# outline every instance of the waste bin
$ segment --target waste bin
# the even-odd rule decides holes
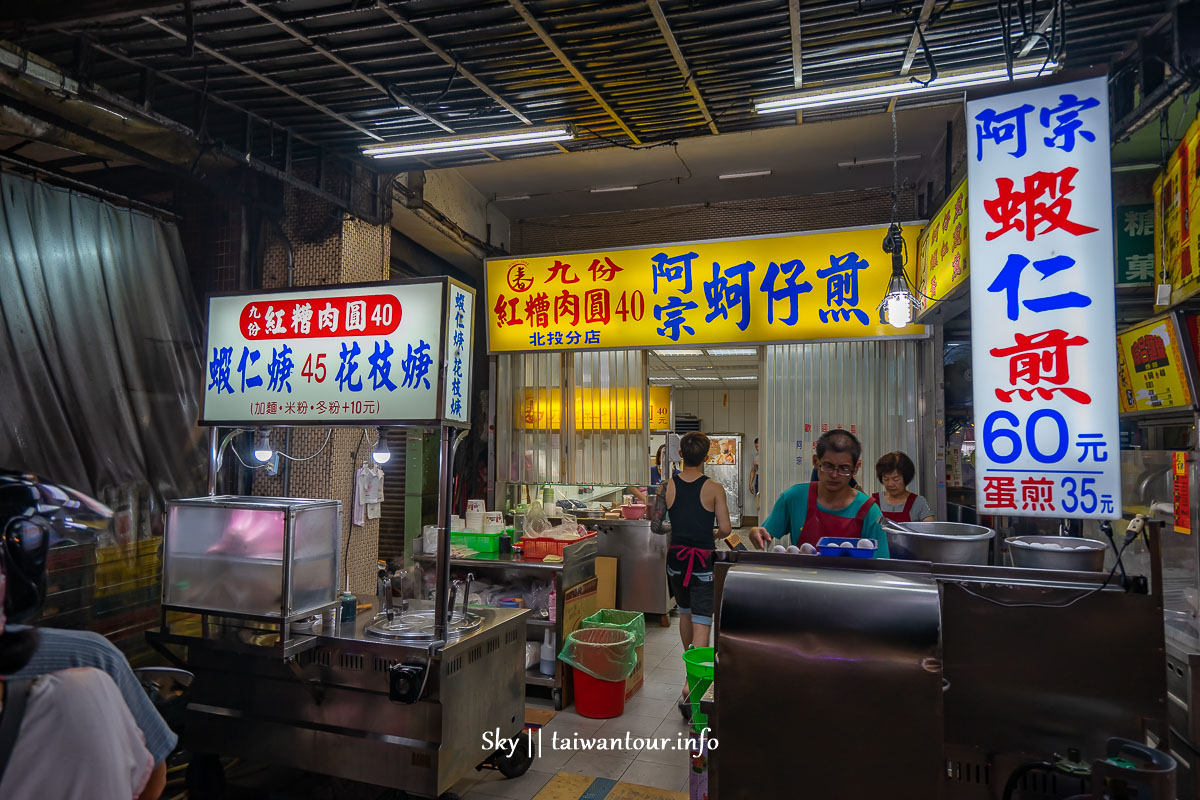
[[[574,668],[573,676],[575,696],[576,712],[585,717],[603,719],[619,716],[624,710],[626,680],[636,667],[638,662],[633,635],[627,631],[614,628],[581,628],[567,636],[559,655],[560,659]]]
[[[707,726],[708,718],[700,709],[700,701],[713,682],[715,674],[715,647],[694,647],[683,654],[687,679],[689,700],[692,706],[692,722],[694,730],[699,734]]]
[[[644,684],[644,670],[645,616],[640,612],[611,609],[602,609],[580,621],[583,628],[613,628],[626,631],[634,636],[637,659],[637,665],[626,681],[626,700],[632,697]]]

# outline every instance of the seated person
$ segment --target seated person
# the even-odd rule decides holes
[[[45,560],[50,541],[49,533],[54,524],[42,513],[51,494],[40,489],[47,485],[28,475],[6,473],[0,476],[0,551],[7,550],[11,567],[8,583],[8,627],[0,630],[15,634],[31,630],[25,626],[13,624],[31,619],[39,612],[45,593]],[[143,736],[156,765],[163,764],[175,749],[178,738],[158,713],[121,652],[103,636],[87,631],[39,628],[33,640],[38,644],[22,667],[12,670],[11,679],[24,679],[72,668],[95,667],[106,673],[118,689]],[[104,508],[96,502],[93,508]]]
[[[165,785],[165,764],[156,764],[117,687],[105,672],[92,668],[62,670],[30,680],[7,677],[0,684],[0,798],[54,798],[58,800],[157,800]],[[8,546],[0,546],[0,647],[0,675],[10,676],[26,664],[38,645],[36,629],[12,630],[4,629],[8,573],[22,577],[27,565],[19,565]],[[39,534],[30,527],[22,527],[21,538],[33,538]],[[6,545],[17,537],[8,535]],[[6,527],[16,527],[11,520]]]
[[[841,429],[834,429],[821,435],[817,442],[813,463],[819,474],[818,482],[793,485],[780,496],[763,526],[751,528],[751,539],[759,549],[768,549],[773,539],[788,536],[796,547],[806,543],[815,546],[821,537],[851,538],[870,538],[876,542],[875,558],[889,558],[888,542],[882,527],[882,513],[874,500],[851,485],[853,477],[861,467],[861,444],[853,434]]]

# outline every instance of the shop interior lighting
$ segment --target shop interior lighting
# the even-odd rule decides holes
[[[757,376],[749,375],[741,375],[737,376],[725,376],[724,380],[736,381],[745,380],[757,380]]]
[[[757,348],[718,348],[707,350],[708,355],[716,357],[733,356],[744,356],[757,355]]]
[[[262,428],[258,430],[254,447],[254,457],[261,463],[266,463],[270,461],[274,455],[274,451],[269,438],[269,429]]]
[[[1009,81],[1008,68],[1000,66],[992,69],[939,72],[936,79],[925,84],[910,80],[896,79],[851,87],[828,88],[767,98],[755,103],[755,112],[760,113],[794,112],[816,108],[888,100],[899,97],[954,91],[972,87]],[[1037,59],[1014,63],[1012,70],[1013,81],[1035,77],[1056,71],[1059,66],[1056,62],[1046,62]]]
[[[661,357],[686,356],[703,356],[705,351],[697,349],[674,349],[672,350],[653,350],[654,354]]]
[[[690,381],[716,381],[721,380],[715,376],[697,376],[689,375],[687,376],[683,376],[685,380]]]
[[[726,180],[748,178],[770,176],[773,170],[768,170],[749,171],[724,174],[720,174],[718,177],[719,180]]]
[[[574,132],[569,126],[555,125],[533,127],[502,133],[488,133],[473,135],[458,135],[398,143],[374,145],[362,149],[363,154],[378,159],[421,156],[440,153],[512,147],[574,139]]]
[[[592,188],[588,191],[595,193],[617,192],[635,190],[639,187],[635,185],[622,185],[624,186],[602,187]]]
[[[377,431],[377,441],[372,453],[372,459],[376,464],[381,465],[388,463],[391,457],[390,451],[387,446],[385,434],[382,428]]]
[[[531,199],[531,195],[525,194],[521,195],[517,195],[499,196],[494,199],[498,202],[518,201]]]

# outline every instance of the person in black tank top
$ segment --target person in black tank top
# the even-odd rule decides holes
[[[713,530],[717,511],[705,509],[701,500],[703,486],[710,479],[704,474],[690,481],[677,474],[671,479],[674,485],[673,500],[668,512],[672,528],[671,537],[671,546],[684,546],[710,550],[714,549]]]

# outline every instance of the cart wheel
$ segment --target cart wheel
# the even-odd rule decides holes
[[[527,739],[525,746],[515,748],[512,756],[502,750],[496,751],[490,759],[493,766],[500,771],[503,776],[510,779],[519,777],[525,774],[531,766],[533,760],[531,739]]]
[[[224,768],[218,756],[210,754],[193,754],[186,770],[185,783],[190,800],[218,800],[225,795],[225,779]]]
[[[561,689],[556,688],[552,690],[552,699],[555,709],[560,711],[562,708],[562,693]]]

